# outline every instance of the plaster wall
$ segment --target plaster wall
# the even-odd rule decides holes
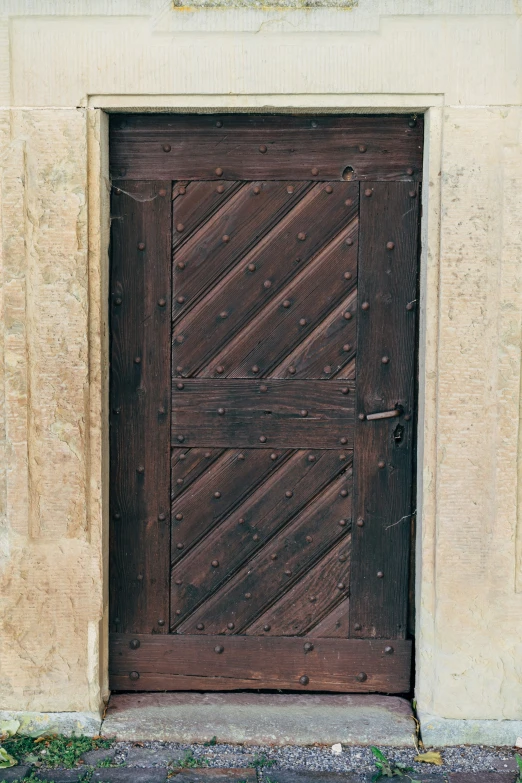
[[[364,0],[342,3],[315,2],[313,8],[270,8],[228,0],[208,9],[201,0],[192,9],[161,0],[4,0],[0,8],[0,456],[0,710],[97,714],[107,696],[106,664],[107,545],[106,330],[108,207],[106,109],[212,110],[425,111],[427,131],[424,181],[420,358],[417,592],[417,701],[426,726],[467,725],[470,742],[499,727],[514,739],[522,721],[522,494],[520,452],[522,284],[521,13],[517,0]]]

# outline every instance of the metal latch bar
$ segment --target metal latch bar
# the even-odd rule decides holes
[[[393,409],[393,410],[368,414],[366,417],[367,420],[374,420],[391,418],[400,416],[402,412],[401,409]]]

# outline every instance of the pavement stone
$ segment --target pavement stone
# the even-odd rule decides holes
[[[89,766],[96,767],[99,763],[108,759],[113,759],[116,754],[116,749],[112,748],[103,748],[100,749],[88,751],[83,754],[81,758],[84,763]]]
[[[37,780],[48,781],[54,783],[81,783],[85,777],[88,770],[84,767],[72,769],[39,769],[36,773]]]
[[[269,778],[272,783],[371,783],[374,773],[366,773],[348,772],[344,773],[332,772],[300,771],[280,770],[271,769],[264,772],[265,777]],[[439,772],[418,773],[409,773],[414,779],[424,783],[446,783],[446,779],[443,773]],[[402,778],[407,783],[408,778]]]
[[[256,783],[257,777],[254,769],[216,769],[208,768],[190,770],[184,769],[178,770],[174,770],[174,774],[169,777],[169,781],[176,783],[230,783],[242,781],[246,783]]]
[[[517,775],[512,772],[474,772],[472,773],[450,773],[448,776],[449,783],[515,783]]]
[[[264,771],[264,778],[269,778],[271,782],[276,783],[364,783],[371,780],[371,775],[362,775],[352,772],[341,773],[333,772],[299,771],[269,769]]]
[[[518,765],[514,756],[508,756],[510,757],[499,758],[497,759],[493,758],[491,762],[493,769],[499,772],[518,772]]]
[[[0,781],[8,783],[15,781],[20,780],[29,773],[29,766],[23,765],[18,765],[13,767],[2,769],[0,769]]]
[[[167,777],[167,770],[164,768],[153,768],[145,769],[121,767],[107,768],[95,770],[91,779],[91,783],[166,783]]]

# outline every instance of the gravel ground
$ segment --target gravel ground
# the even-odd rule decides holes
[[[173,743],[151,742],[135,743],[121,742],[116,745],[115,763],[126,763],[128,754],[133,758],[128,759],[129,765],[150,766],[165,765],[165,751],[175,759],[183,759],[187,751],[191,751],[195,758],[205,760],[210,767],[235,768],[248,767],[258,757],[264,756],[275,762],[274,769],[346,772],[350,771],[361,772],[374,771],[373,758],[369,747],[345,746],[341,755],[334,755],[329,747],[281,747],[224,745],[218,744],[211,747],[200,745],[184,745]],[[416,753],[409,749],[379,747],[389,759],[410,765],[418,772],[434,772],[440,770],[448,772],[509,771],[516,770],[514,751],[510,749],[481,746],[457,746],[442,750],[443,767],[412,762]],[[149,749],[144,753],[142,761],[137,761],[140,755],[139,748]],[[150,749],[154,749],[158,754],[151,754]]]

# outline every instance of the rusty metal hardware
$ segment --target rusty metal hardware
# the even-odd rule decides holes
[[[365,415],[368,421],[375,420],[391,418],[400,416],[402,412],[402,408],[397,408],[389,411],[379,412]]]

